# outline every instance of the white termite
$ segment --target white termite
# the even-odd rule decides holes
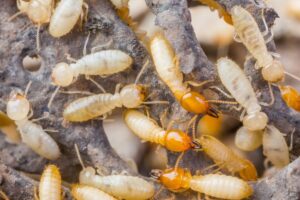
[[[57,144],[43,129],[40,125],[34,123],[34,122],[30,121],[28,115],[30,111],[30,104],[24,95],[16,92],[12,92],[10,96],[9,100],[7,104],[7,113],[8,117],[14,121],[21,135],[22,142],[23,142],[27,145],[34,151],[41,156],[51,160],[55,160],[60,156],[60,152],[59,148]]]
[[[241,106],[246,109],[247,115],[243,119],[243,124],[248,130],[254,131],[263,130],[266,126],[268,121],[268,117],[265,113],[261,111],[261,107],[257,99],[256,95],[250,82],[244,73],[241,69],[236,63],[231,60],[227,58],[220,58],[217,63],[217,71],[222,83],[225,87]]]
[[[251,131],[246,128],[243,126],[236,132],[235,139],[235,145],[240,149],[246,151],[252,151],[256,149],[262,145],[262,142],[263,130],[255,131]]]
[[[289,148],[284,138],[282,133],[275,127],[271,125],[270,125],[266,127],[266,128],[263,135],[263,153],[266,157],[274,166],[278,168],[282,168],[290,163],[289,154]]]
[[[83,0],[61,0],[55,9],[51,18],[49,29],[50,34],[54,37],[60,37],[65,35],[69,33],[73,28],[81,16],[83,20],[84,11],[83,10],[83,6],[88,7],[87,4],[85,4]]]
[[[74,185],[72,186],[72,190],[71,192],[73,197],[77,200],[114,200],[118,200],[113,197],[98,189],[97,188],[84,185]]]

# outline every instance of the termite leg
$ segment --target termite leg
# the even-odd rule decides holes
[[[178,167],[183,157],[185,152],[184,151],[182,152],[181,153],[178,157],[175,164],[174,169],[176,170]]]
[[[87,53],[87,47],[90,36],[90,32],[88,32],[88,35],[86,40],[84,44],[83,52],[83,56],[85,56]]]
[[[286,71],[284,73],[289,76],[293,78],[298,81],[300,81],[300,77],[294,75]]]
[[[243,119],[246,113],[246,109],[244,109],[241,114],[240,117],[240,121],[243,121]]]
[[[272,30],[269,30],[269,29],[264,16],[264,9],[262,9],[262,20],[264,25],[264,29],[265,29],[262,33],[263,36],[265,36],[269,35],[265,41],[266,44],[273,40],[273,34]],[[270,36],[269,34],[270,32]]]
[[[30,111],[27,117],[29,120],[33,115],[33,110],[34,109],[30,108]]]
[[[215,167],[217,167],[223,164],[221,163],[217,163],[213,164],[203,169],[201,169],[201,172],[202,174],[207,171]]]
[[[275,52],[268,52],[275,58],[280,58],[281,56],[279,53]]]
[[[59,131],[54,129],[44,129],[45,132],[56,133],[60,132]]]
[[[239,106],[232,106],[231,108],[237,111],[239,111],[243,108],[240,104]]]
[[[66,94],[76,94],[91,95],[95,95],[95,93],[83,91],[59,91],[59,93]]]
[[[36,122],[41,120],[49,118],[50,115],[49,112],[44,112],[44,115],[42,117],[30,120],[33,122]]]
[[[102,86],[89,76],[87,75],[86,74],[85,78],[95,84],[98,88],[99,89],[104,93],[106,93],[106,91]]]
[[[233,37],[234,41],[239,42],[237,43],[242,43],[241,39],[240,38],[236,32],[235,32]]]
[[[36,186],[34,186],[33,190],[34,196],[34,200],[39,200],[38,194]]]
[[[231,96],[231,95],[220,88],[216,86],[212,86],[208,88],[210,89],[214,89],[218,91],[228,98],[230,99],[234,99],[235,98]]]
[[[270,83],[268,83],[269,91],[271,99],[272,100],[268,103],[264,102],[260,102],[260,106],[261,105],[268,107],[273,105],[275,101],[275,99],[273,91]]]
[[[186,84],[190,85],[194,87],[201,87],[206,84],[214,81],[212,80],[205,80],[207,81],[203,81],[199,83],[200,82],[191,81],[187,81],[183,83]]]
[[[147,59],[145,63],[143,65],[138,74],[134,83],[135,84],[137,84],[141,76],[146,68],[149,64],[149,59]]]
[[[20,15],[24,13],[25,12],[20,11],[16,13],[7,19],[7,22],[10,22]]]
[[[154,200],[155,200],[163,190],[164,189],[162,185],[161,184],[157,192],[149,199]]]
[[[76,154],[80,164],[84,170],[86,168],[83,161],[81,156],[80,153],[78,146],[75,142],[74,145],[74,146]]]
[[[68,53],[65,53],[66,59],[70,61],[76,63],[74,62],[78,62],[77,61],[75,58],[71,57],[72,56]]]
[[[36,44],[37,52],[40,52],[40,32],[41,24],[38,24],[37,27],[36,40]]]
[[[27,96],[27,95],[32,84],[32,81],[29,81],[25,89],[24,94],[26,98]]]
[[[189,121],[186,128],[186,131],[187,133],[191,125],[193,125],[193,124],[196,120],[198,116],[199,115],[196,115],[192,117]],[[194,130],[193,133],[193,139],[196,139],[196,136]]]
[[[47,107],[50,111],[50,108],[54,99],[60,88],[58,85],[55,90],[51,96],[47,105]]]
[[[163,114],[160,114],[160,118],[159,116],[161,126],[164,130],[165,128],[165,121],[167,117],[166,118],[169,108],[168,108],[164,109],[165,110],[161,113]]]
[[[289,151],[291,151],[293,149],[293,145],[294,135],[296,129],[294,128],[291,134],[290,143],[289,147]]]
[[[91,53],[97,52],[97,51],[105,49],[107,47],[111,46],[112,42],[113,44],[113,39],[110,39],[109,41],[104,44],[96,46],[91,49]]]

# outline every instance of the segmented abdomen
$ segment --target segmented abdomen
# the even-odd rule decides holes
[[[222,82],[222,83],[225,87],[236,100],[239,104],[246,108],[248,113],[258,111],[262,110],[259,104],[254,91],[249,81],[244,73],[241,69],[236,63],[231,60],[227,58],[220,58],[217,63],[217,66],[218,74]]]
[[[179,62],[178,64],[176,61],[176,56],[171,46],[163,35],[161,35],[157,34],[152,40],[150,44],[151,51],[156,70],[159,76],[168,86],[179,102],[183,95],[189,91],[187,87],[183,84],[183,76],[180,70]]]
[[[132,131],[135,134],[140,138],[146,141],[148,141],[163,145],[164,147],[165,143],[165,131],[160,127],[152,120],[143,114],[137,111],[133,110],[127,110],[125,113],[124,118],[127,125]]]
[[[74,196],[76,200],[100,200],[98,199],[105,200],[116,200],[115,198],[107,194],[96,188],[88,186],[82,185],[75,185],[73,186],[72,187],[72,192],[73,198]]]
[[[148,199],[154,195],[154,188],[153,184],[149,183],[146,181],[140,178],[131,176],[117,175],[105,176],[101,177],[101,176],[96,175],[91,177],[90,178],[89,180],[85,179],[81,180],[82,181],[81,184],[85,184],[91,186],[96,187],[103,191],[116,197],[122,199],[132,199],[139,200]]]
[[[73,70],[75,76],[80,74],[91,75],[109,75],[120,72],[130,67],[132,63],[132,58],[127,54],[119,50],[106,50],[102,51],[90,54],[83,57],[74,64],[69,65]]]
[[[232,10],[232,18],[233,22],[236,32],[240,38],[241,40],[248,50],[258,62],[259,67],[265,67],[269,65],[272,61],[272,57],[268,52],[265,42],[265,41],[255,20],[249,12],[240,6],[235,6]]]
[[[51,160],[57,159],[60,155],[60,151],[58,146],[54,139],[47,134],[43,129],[42,127],[36,124],[26,120],[20,123],[21,122],[16,122],[19,130],[20,130],[22,141],[27,145],[34,151],[41,156]]]
[[[62,195],[61,192],[61,176],[58,168],[54,165],[48,165],[43,172],[40,182],[39,187],[39,200],[61,200]]]
[[[106,94],[92,95],[92,96],[80,98],[70,103],[65,109],[63,113],[63,116],[65,120],[73,122],[81,122],[89,120],[100,116],[107,113],[112,110],[116,107],[121,107],[122,105],[121,100],[120,102],[120,97],[118,94],[114,95],[110,94]]]
[[[192,190],[200,192],[213,197],[224,199],[236,200],[241,199],[247,198],[249,196],[253,193],[253,189],[244,181],[235,177],[228,176],[224,175],[214,174],[208,174],[210,175],[198,176],[193,176],[193,177],[190,182],[190,187]]]

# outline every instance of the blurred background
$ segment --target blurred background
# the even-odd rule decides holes
[[[192,17],[192,23],[198,40],[207,55],[212,62],[216,62],[219,57],[228,56],[234,60],[242,66],[247,53],[243,45],[233,40],[234,31],[233,27],[224,22],[218,15],[217,11],[211,11],[208,7],[193,3],[190,9]],[[164,148],[160,148],[155,145],[140,141],[136,136],[131,133],[122,120],[121,109],[108,118],[113,119],[104,122],[105,131],[110,142],[116,152],[136,170],[145,175],[148,175],[149,171],[154,168],[167,168],[167,154]],[[270,0],[265,2],[277,11],[281,18],[277,19],[273,28],[274,36],[278,51],[281,55],[281,59],[287,71],[297,76],[300,76],[299,58],[300,58],[300,0]],[[241,125],[237,120],[224,116],[219,119],[215,119],[207,116],[199,121],[198,134],[210,134],[219,138],[238,153],[254,162],[261,176],[265,172],[264,163],[264,159],[261,148],[251,152],[243,152],[236,147],[234,141],[235,134]],[[130,14],[138,24],[138,28],[142,30],[147,30],[147,36],[151,37],[154,32],[158,30],[154,23],[155,17],[149,10],[144,1],[138,0],[130,0]],[[286,77],[286,84],[294,87],[300,91],[300,85],[294,78]],[[267,174],[273,171],[268,169]]]

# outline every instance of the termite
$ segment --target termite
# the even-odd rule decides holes
[[[191,91],[187,84],[183,82],[183,75],[180,69],[179,64],[176,60],[176,56],[174,51],[169,43],[163,34],[156,34],[152,39],[150,43],[150,48],[152,56],[155,66],[157,72],[159,76],[163,81],[170,89],[174,95],[177,100],[185,110],[197,114],[204,114],[206,113],[215,117],[219,117],[217,113],[209,104],[205,97],[197,92]]]
[[[197,131],[198,135],[206,135],[219,136],[221,132],[223,121],[223,116],[221,115],[219,115],[219,118],[215,118],[208,115],[204,115],[199,121],[197,127]]]
[[[58,86],[64,87],[68,86],[81,74],[88,76],[91,75],[99,75],[104,76],[114,74],[122,71],[130,67],[132,63],[132,59],[129,55],[125,53],[120,50],[106,50],[98,52],[92,53],[84,56],[80,59],[75,62],[76,63],[68,64],[63,62],[56,65],[53,70],[51,75],[53,83]]]
[[[279,60],[274,59],[271,53],[267,49],[266,43],[270,41],[265,41],[263,35],[260,31],[258,25],[255,20],[252,16],[247,10],[240,6],[234,6],[231,10],[231,14],[234,26],[239,39],[245,45],[248,50],[257,61],[256,66],[262,69],[262,75],[265,80],[269,82],[278,82],[284,80],[284,68],[282,64]],[[266,30],[266,34],[269,32]],[[266,22],[265,27],[267,28]],[[269,38],[272,39],[272,37]]]
[[[202,3],[209,6],[211,9],[219,11],[218,12],[220,17],[223,17],[224,21],[227,22],[227,23],[232,25],[233,24],[231,16],[217,1],[213,0],[198,0]]]
[[[155,121],[149,118],[141,112],[134,110],[127,110],[124,115],[124,120],[127,125],[132,131],[135,134],[144,141],[148,141],[159,144],[165,147],[169,150],[176,152],[181,152],[185,151],[189,149],[196,149],[200,146],[196,143],[198,142],[193,142],[191,138],[187,134],[180,130],[172,129],[174,130],[165,130],[159,126],[155,122]]]
[[[14,121],[9,118],[6,114],[1,111],[0,112],[0,131],[2,132],[6,135],[6,139],[8,142],[15,143],[19,143],[21,142],[20,133],[19,133],[15,124]]]
[[[287,105],[297,111],[300,111],[300,95],[298,91],[297,90],[290,86],[279,86],[281,93],[282,98],[283,98]]]
[[[238,173],[242,179],[247,180],[256,180],[257,178],[257,172],[255,167],[250,161],[239,156],[235,153],[229,148],[221,142],[212,136],[207,135],[203,135],[197,140],[200,144],[202,149],[215,163],[216,164],[212,166],[217,166],[221,169],[224,168],[226,169],[233,174]]]
[[[243,199],[249,197],[253,192],[253,188],[244,181],[238,178],[230,176],[218,174],[212,174],[204,175],[192,176],[190,171],[185,169],[179,168],[178,167],[164,170],[151,170],[151,176],[160,182],[164,186],[171,191],[178,192],[190,189],[209,196],[223,199],[227,199],[234,200]]]
[[[125,199],[132,200],[130,199],[142,200],[151,198],[154,195],[155,189],[153,184],[144,180],[144,179],[138,177],[126,175],[115,175],[103,176],[96,174],[96,170],[92,167],[85,167],[81,158],[77,145],[75,145],[75,149],[79,160],[83,168],[79,175],[79,183],[85,185],[97,188],[104,192],[109,194],[117,198],[121,199]]]
[[[108,194],[105,193],[98,189],[97,188],[84,185],[74,185],[72,186],[72,190],[71,192],[73,197],[77,200],[97,200],[101,199],[102,200],[118,200]]]
[[[25,13],[32,22],[37,25],[37,34],[36,39],[37,51],[40,51],[40,47],[39,34],[41,25],[49,23],[50,21],[51,16],[53,8],[55,1],[53,0],[28,0],[30,1],[22,0],[17,0],[17,6],[20,11],[11,17],[10,17],[9,21],[13,19],[20,14]]]
[[[36,124],[32,121],[29,120],[30,104],[25,95],[18,92],[13,91],[10,96],[7,105],[7,114],[10,119],[14,121],[21,135],[22,142],[23,142],[27,145],[34,151],[41,156],[51,160],[55,160],[60,156],[60,152],[59,148],[57,144],[43,129],[40,125]]]
[[[271,125],[270,125],[266,127],[266,128],[263,135],[263,153],[266,157],[274,166],[278,168],[282,168],[290,163],[289,154],[289,148],[284,138],[282,133],[275,127]]]
[[[250,82],[244,73],[238,65],[233,61],[227,58],[220,58],[217,63],[217,71],[222,83],[225,87],[240,105],[246,109],[247,115],[243,117],[243,124],[248,130],[254,131],[263,130],[266,126],[268,121],[268,117],[265,113],[261,111],[261,107],[257,99],[256,95]]]
[[[39,200],[61,200],[62,198],[61,186],[62,182],[60,173],[58,168],[54,165],[48,165],[44,170],[41,177],[39,185]]]
[[[246,128],[242,126],[242,127],[237,130],[235,137],[235,145],[240,149],[246,151],[252,151],[256,149],[262,145],[263,130],[255,131],[251,131]]]
[[[86,10],[87,13],[88,11],[88,5],[82,0],[61,0],[55,9],[51,18],[50,24],[49,27],[49,33],[54,37],[60,37],[65,35],[71,31],[80,17],[80,15],[82,19],[81,22],[83,19],[85,14],[87,14],[86,12],[84,15],[83,6],[84,6]]]

